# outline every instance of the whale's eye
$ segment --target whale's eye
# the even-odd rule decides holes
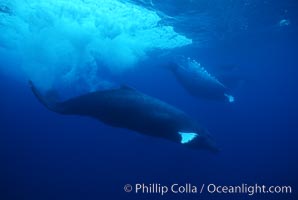
[[[198,135],[197,133],[189,132],[178,132],[178,133],[181,137],[181,143],[183,144],[188,143],[198,136]]]

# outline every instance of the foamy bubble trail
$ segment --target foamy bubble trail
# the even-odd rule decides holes
[[[7,54],[12,55],[20,64],[11,66],[17,70],[11,70],[12,75],[24,74],[44,90],[51,88],[58,83],[62,85],[73,85],[78,82],[84,83],[89,91],[97,87],[96,83],[105,82],[104,76],[101,72],[103,68],[113,73],[121,72],[136,66],[138,62],[144,59],[148,53],[156,50],[171,49],[191,44],[192,40],[176,32],[172,26],[162,25],[160,16],[156,12],[128,2],[116,0],[29,0],[13,0],[5,1],[1,0],[0,4],[7,6],[12,13],[0,12],[0,29],[1,33],[0,42],[1,57]],[[9,71],[4,65],[1,71]]]

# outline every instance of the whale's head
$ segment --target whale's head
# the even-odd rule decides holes
[[[180,137],[180,142],[181,144],[191,148],[194,149],[202,150],[206,150],[210,151],[214,153],[218,153],[219,152],[219,148],[216,145],[216,144],[209,134],[208,131],[204,130],[199,130],[201,131],[187,132],[178,132],[178,133]]]

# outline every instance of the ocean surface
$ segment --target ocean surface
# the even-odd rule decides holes
[[[85,0],[0,0],[0,191],[0,200],[65,200],[138,199],[272,199],[297,200],[298,180],[298,124],[298,36],[298,0],[292,0]],[[202,150],[194,150],[172,142],[140,134],[129,130],[111,127],[91,118],[79,116],[64,116],[47,110],[33,95],[27,82],[31,79],[43,93],[54,89],[62,99],[67,99],[89,92],[126,85],[166,102],[184,111],[209,131],[220,149],[219,153],[215,154]],[[191,96],[181,85],[164,65],[180,56],[197,60],[213,77],[224,77],[235,99],[233,103],[208,100]],[[221,193],[206,191],[209,184],[220,186],[291,186],[292,192],[287,194],[280,192],[260,194],[263,192]],[[157,191],[135,191],[136,184],[164,186],[170,188],[173,184],[197,186],[197,192],[169,192],[162,195]],[[125,184],[131,184],[133,191],[125,192]],[[200,193],[203,184],[205,189]]]

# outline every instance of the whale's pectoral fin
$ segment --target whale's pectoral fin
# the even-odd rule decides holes
[[[184,144],[191,142],[192,140],[198,136],[198,135],[197,133],[189,132],[178,132],[181,137],[181,143]]]
[[[50,93],[47,93],[47,96],[43,96],[30,79],[28,82],[31,89],[33,93],[40,103],[41,103],[47,108],[52,111],[60,113],[60,109],[59,111],[57,104],[53,99],[54,98],[49,97]]]
[[[231,95],[225,93],[224,95],[227,99],[229,103],[233,103],[235,100],[235,98]]]

